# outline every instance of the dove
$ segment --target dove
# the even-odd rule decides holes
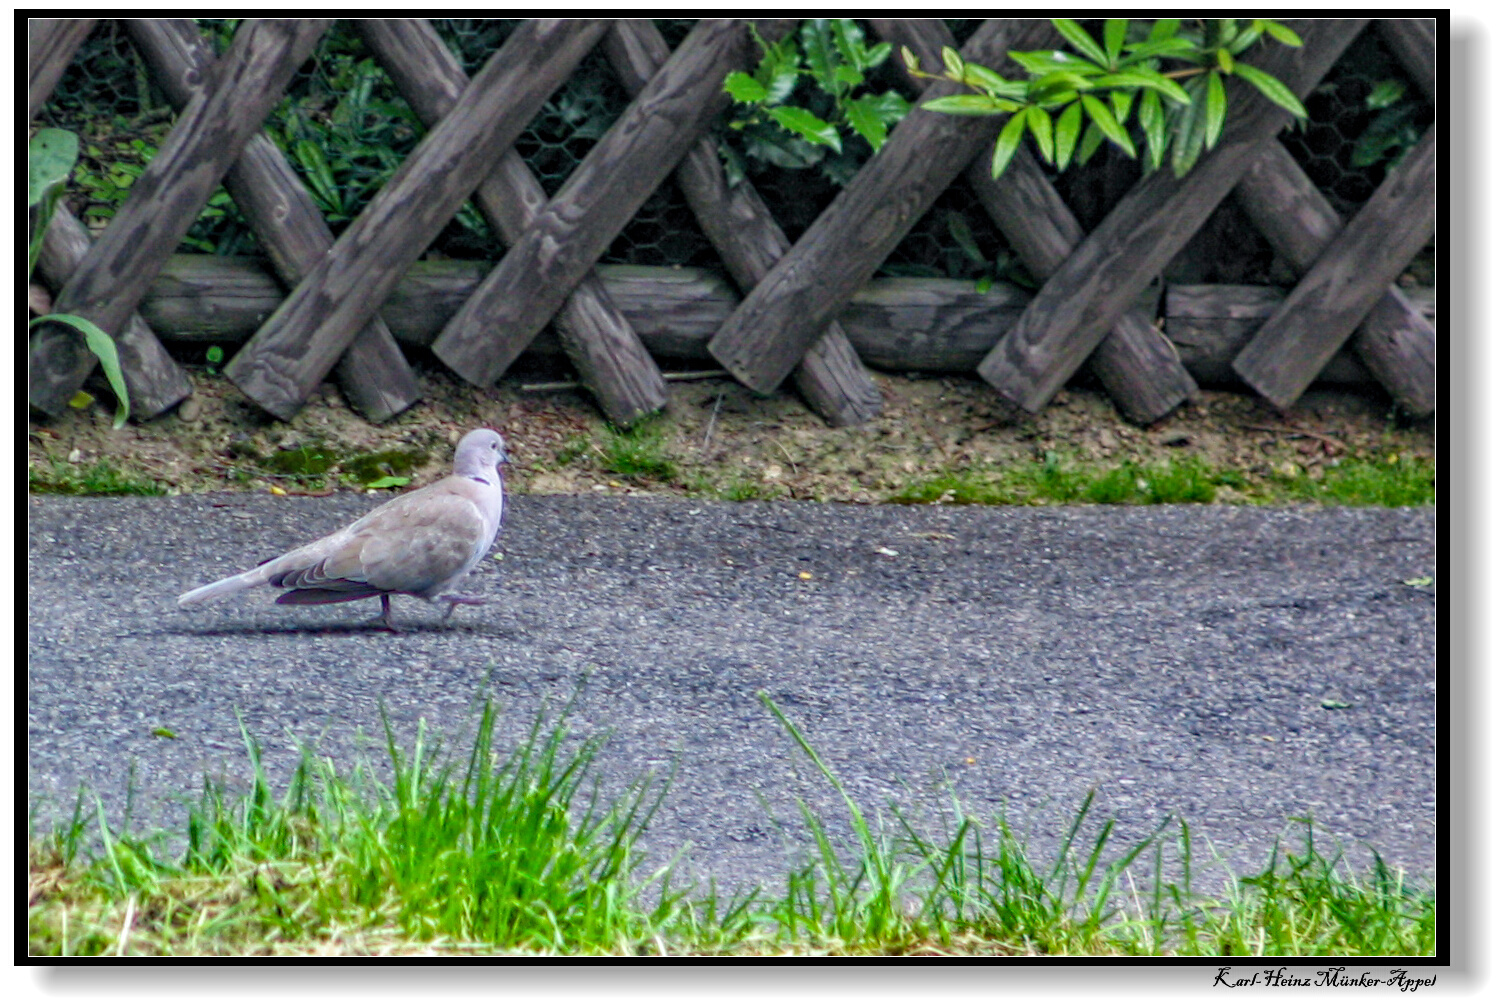
[[[392,631],[390,595],[401,594],[451,603],[443,618],[446,622],[458,604],[479,605],[486,601],[480,597],[448,593],[490,550],[506,513],[506,495],[499,465],[509,462],[504,440],[497,431],[483,427],[469,432],[457,446],[451,475],[425,487],[390,500],[344,528],[250,570],[192,590],[177,598],[181,608],[263,585],[290,590],[277,597],[278,604],[322,604],[381,597],[381,622]]]

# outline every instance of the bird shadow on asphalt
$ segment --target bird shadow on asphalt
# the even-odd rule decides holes
[[[522,630],[469,625],[413,624],[391,630],[379,623],[359,622],[351,624],[302,625],[298,624],[276,625],[241,624],[221,626],[189,627],[153,632],[208,637],[297,636],[314,636],[347,635],[352,636],[381,635],[400,637],[409,635],[428,636],[472,635],[517,639],[525,636]]]

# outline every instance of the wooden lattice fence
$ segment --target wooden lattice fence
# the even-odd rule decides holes
[[[241,343],[224,372],[253,402],[286,420],[332,372],[354,407],[379,422],[415,403],[419,388],[401,345],[423,345],[464,380],[490,386],[526,351],[564,352],[609,419],[626,425],[668,401],[659,359],[712,359],[751,389],[770,394],[789,376],[812,407],[834,424],[860,423],[878,414],[882,400],[867,367],[978,373],[1021,410],[1037,412],[1086,364],[1129,419],[1146,424],[1172,413],[1203,382],[1239,379],[1278,406],[1289,406],[1315,379],[1376,380],[1411,414],[1433,413],[1435,333],[1430,316],[1393,283],[1433,235],[1435,125],[1346,223],[1276,138],[1290,116],[1248,88],[1232,91],[1223,140],[1180,180],[1163,168],[1138,183],[1087,233],[1034,159],[1021,153],[999,180],[990,176],[988,151],[998,122],[915,110],[792,246],[751,183],[730,185],[709,130],[727,101],[721,82],[758,56],[747,21],[704,19],[673,50],[649,20],[535,20],[521,23],[471,78],[427,20],[357,21],[360,38],[428,131],[397,172],[336,239],[302,180],[260,126],[331,21],[274,19],[244,22],[219,58],[192,20],[126,21],[129,37],[179,117],[111,222],[95,239],[65,208],[52,218],[37,271],[55,295],[55,310],[89,317],[116,338],[136,418],[159,415],[187,397],[192,386],[157,337]],[[948,186],[961,176],[1040,288],[1035,294],[1001,283],[983,293],[962,282],[873,278],[876,270]],[[551,198],[513,145],[541,107],[597,45],[632,101]],[[1161,272],[1229,196],[1302,279],[1289,291],[1158,284]],[[604,251],[671,173],[735,288],[703,271],[599,266]],[[1263,48],[1251,61],[1305,97],[1367,24],[1357,19],[1293,22],[1305,45]],[[96,364],[73,330],[42,324],[31,342],[31,405],[60,415]],[[173,253],[222,181],[249,224],[272,270],[247,260]],[[94,22],[31,20],[29,112],[42,108]],[[508,250],[495,264],[418,260],[469,198]],[[1010,75],[1009,51],[1055,45],[1048,22],[994,18],[972,32],[962,56]],[[1395,57],[1432,101],[1434,22],[1399,18],[1378,24]],[[935,71],[952,36],[941,20],[872,20],[876,34],[912,49]],[[764,39],[789,33],[796,21],[754,21]],[[938,80],[924,100],[960,90]]]

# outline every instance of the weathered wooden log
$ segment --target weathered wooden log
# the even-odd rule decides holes
[[[1295,160],[1277,140],[1269,141],[1235,189],[1237,202],[1275,249],[1304,272],[1313,266],[1329,243],[1342,231],[1343,221]],[[1436,338],[1434,328],[1393,283],[1388,287],[1375,307],[1365,316],[1350,345],[1399,405],[1416,416],[1426,416],[1434,411]]]
[[[554,323],[581,379],[611,421],[624,427],[667,404],[667,391],[656,364],[625,319],[606,296],[595,273],[588,271],[564,302]],[[358,31],[421,121],[431,128],[453,107],[469,81],[462,67],[426,20],[371,19],[358,22]],[[510,148],[476,191],[474,201],[504,245],[514,244],[549,198],[518,152]]]
[[[971,373],[997,340],[997,332],[1021,316],[1031,293],[1003,282],[980,294],[971,281],[882,277],[861,287],[839,317],[850,340],[867,366],[902,372]],[[266,265],[254,259],[196,255],[174,255],[140,305],[143,317],[170,340],[233,345],[247,339],[280,304],[283,293]],[[700,269],[605,265],[598,269],[604,288],[657,359],[704,363],[709,360],[708,341],[739,303],[736,291],[714,273]],[[1174,285],[1166,286],[1164,327],[1184,366],[1206,387],[1239,383],[1230,363],[1265,320],[1275,312],[1289,291],[1278,286]],[[442,260],[415,262],[381,308],[395,336],[405,344],[426,348],[483,279],[489,267],[483,262]],[[1319,375],[1320,383],[1377,385],[1353,352],[1344,348]],[[531,342],[526,354],[539,357],[560,356],[564,349],[548,329]],[[1409,290],[1410,305],[1429,319],[1433,311],[1432,289]]]
[[[1374,21],[1393,54],[1431,103],[1435,103],[1436,18],[1382,18]]]
[[[1019,149],[1005,173],[996,180],[992,175],[992,148],[979,152],[964,173],[980,202],[1034,278],[1043,284],[1084,237],[1082,228],[1028,149]],[[1148,425],[1170,414],[1196,390],[1196,381],[1182,366],[1175,350],[1147,319],[1143,311],[1129,311],[1116,321],[1105,338],[1088,358],[1088,365],[1129,421]],[[872,21],[884,38],[909,47],[932,72],[941,72],[943,46],[955,46],[955,40],[942,21],[929,19]]]
[[[418,258],[527,125],[544,102],[609,26],[599,20],[524,21],[475,77],[445,120],[429,132],[390,180],[343,233],[333,247],[226,368],[226,375],[269,412],[285,418],[294,414],[377,309],[410,264]]]
[[[804,353],[970,159],[980,151],[997,123],[991,119],[943,115],[916,108],[894,127],[884,145],[749,294],[711,343],[711,352],[740,382],[761,393],[771,393],[799,362]],[[1051,30],[1048,23],[993,19],[980,28],[963,52],[970,61],[1004,67],[1009,48],[1038,46]],[[961,86],[940,80],[925,92],[926,99],[961,92]]]
[[[1280,308],[1265,324],[1235,360],[1234,369],[1249,385],[1279,407],[1290,406],[1387,291],[1391,283],[1424,246],[1434,231],[1436,123],[1406,156],[1336,238],[1332,240]]]
[[[293,289],[333,245],[335,238],[297,174],[266,133],[253,135],[226,175],[223,182],[286,286]],[[384,422],[420,399],[417,381],[401,350],[379,316],[374,316],[359,332],[336,366],[337,379],[347,400],[370,421]],[[215,59],[213,48],[189,19],[128,20],[127,28],[154,79],[172,105],[180,111],[203,90]]]
[[[79,47],[93,29],[97,21],[93,19],[31,18],[28,22],[28,120],[34,119],[48,99],[73,59]]]
[[[1226,386],[1242,384],[1231,363],[1267,318],[1276,312],[1289,290],[1280,287],[1239,285],[1172,285],[1167,286],[1164,325],[1165,334],[1177,349],[1184,365],[1201,386]],[[1318,382],[1351,385],[1375,385],[1375,379],[1351,347],[1343,347],[1319,374]]]
[[[539,212],[463,311],[455,316],[434,345],[435,354],[464,378],[481,386],[496,380],[543,327],[624,226],[714,118],[727,99],[721,85],[727,73],[750,60],[752,45],[747,21],[709,18],[698,23],[658,74],[597,143],[550,202]],[[764,24],[758,29],[765,34],[780,31],[779,26]]]
[[[677,181],[703,231],[743,293],[750,292],[791,245],[751,183],[730,187],[714,141],[705,135],[697,139],[676,170]],[[882,396],[838,323],[834,321],[805,354],[796,370],[797,387],[813,408],[836,427],[863,423],[882,411]],[[609,61],[630,95],[638,94],[670,56],[670,48],[650,20],[620,19],[605,41]]]
[[[161,414],[191,394],[192,387],[186,375],[176,364],[153,331],[137,312],[133,311],[124,322],[115,340],[133,418],[141,420]],[[73,272],[85,258],[92,243],[88,230],[63,204],[58,204],[49,223],[37,260],[37,273],[53,292],[64,288]]]
[[[330,22],[325,20],[288,19],[249,21],[241,26],[202,97],[188,105],[103,234],[96,240],[55,301],[55,310],[87,317],[112,336],[120,331],[164,261],[193,223],[251,134],[255,132]],[[50,414],[59,415],[97,362],[73,329],[54,324],[40,326],[31,346],[31,403]]]
[[[1040,411],[1097,346],[1133,300],[1197,230],[1238,181],[1256,151],[1290,121],[1290,115],[1242,80],[1229,87],[1227,126],[1216,148],[1203,154],[1194,168],[1180,180],[1166,167],[1139,182],[1051,276],[1022,317],[983,362],[978,372],[1007,398],[1030,413]],[[1300,49],[1270,43],[1248,62],[1284,81],[1299,98],[1307,94],[1365,25],[1363,19],[1293,22],[1304,43]]]

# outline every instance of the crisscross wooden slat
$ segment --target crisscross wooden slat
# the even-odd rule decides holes
[[[281,279],[290,288],[295,287],[333,245],[334,237],[300,178],[264,131],[251,137],[223,181]],[[337,379],[347,399],[371,421],[383,422],[415,403],[419,397],[418,383],[401,350],[379,315],[374,317],[360,331],[336,367]],[[130,20],[126,26],[155,80],[173,106],[181,110],[201,90],[214,62],[214,50],[191,20],[183,19]]]
[[[210,87],[184,110],[166,140],[131,188],[131,193],[55,299],[56,312],[82,315],[113,335],[119,332],[158,270],[192,224],[250,135],[257,129],[330,22],[325,20],[292,19],[251,21],[242,25],[223,58],[216,64]],[[59,415],[97,362],[74,330],[54,324],[40,326],[31,346],[31,403],[50,414]]]
[[[1436,104],[1435,64],[1436,56],[1436,18],[1380,18],[1374,23],[1393,54],[1431,103]]]
[[[591,391],[610,420],[623,427],[665,406],[668,392],[656,364],[622,314],[606,295],[595,273],[588,271],[565,301],[553,322],[582,382]],[[453,107],[469,81],[462,67],[426,20],[375,19],[358,22],[358,31],[421,121],[432,128]],[[508,246],[517,241],[547,199],[545,191],[517,151],[510,148],[475,191],[474,200],[494,232]]]
[[[52,93],[79,47],[97,23],[95,19],[31,18],[28,22],[28,60],[29,78],[28,101],[28,119],[34,119]]]
[[[676,170],[677,181],[701,227],[742,292],[748,293],[790,247],[790,243],[751,183],[730,187],[714,139],[704,135],[697,139]],[[882,396],[838,321],[833,321],[802,358],[796,370],[796,385],[813,408],[836,427],[864,423],[882,411]],[[671,55],[668,45],[650,20],[628,19],[619,21],[604,43],[615,71],[629,93],[636,96]]]
[[[1045,283],[1025,313],[978,368],[979,373],[1010,401],[1030,412],[1039,412],[1066,382],[1150,281],[1192,237],[1240,178],[1258,149],[1290,121],[1290,115],[1244,83],[1230,87],[1225,133],[1213,150],[1205,152],[1189,173],[1179,180],[1166,168],[1139,181]],[[1269,41],[1248,62],[1280,79],[1301,99],[1313,88],[1364,26],[1363,19],[1293,22],[1304,46],[1292,49]]]
[[[981,151],[968,166],[965,174],[979,201],[1036,281],[1044,283],[1084,237],[1082,228],[1028,149],[1019,149],[1005,173],[996,180],[992,175],[992,148]],[[1176,350],[1154,326],[1153,311],[1129,311],[1116,321],[1086,363],[1128,419],[1148,425],[1177,409],[1197,388],[1196,382],[1181,364]],[[881,35],[909,46],[931,72],[940,73],[942,46],[956,46],[943,21],[916,20],[874,22]]]
[[[1292,405],[1360,322],[1382,297],[1393,280],[1419,252],[1433,233],[1436,122],[1324,251],[1278,309],[1235,360],[1234,369],[1253,388],[1281,408]]]
[[[1245,213],[1277,251],[1304,272],[1311,268],[1344,226],[1341,218],[1279,140],[1270,140],[1235,189],[1235,197]],[[1350,343],[1371,373],[1400,405],[1414,415],[1425,416],[1434,412],[1435,328],[1393,282],[1362,321]]]
[[[597,143],[550,202],[540,211],[462,311],[455,315],[434,344],[435,354],[471,383],[486,385],[499,378],[546,323],[653,191],[661,183],[726,102],[721,83],[729,71],[748,64],[752,46],[746,21],[717,19],[699,22],[648,86]],[[766,37],[782,35],[790,24],[760,23],[758,29]]]
[[[422,141],[390,180],[343,233],[317,267],[312,270],[225,370],[227,376],[269,412],[285,418],[294,414],[388,295],[407,267],[420,256],[527,125],[545,101],[608,28],[607,21],[547,20],[523,22],[471,81],[451,111]]]

